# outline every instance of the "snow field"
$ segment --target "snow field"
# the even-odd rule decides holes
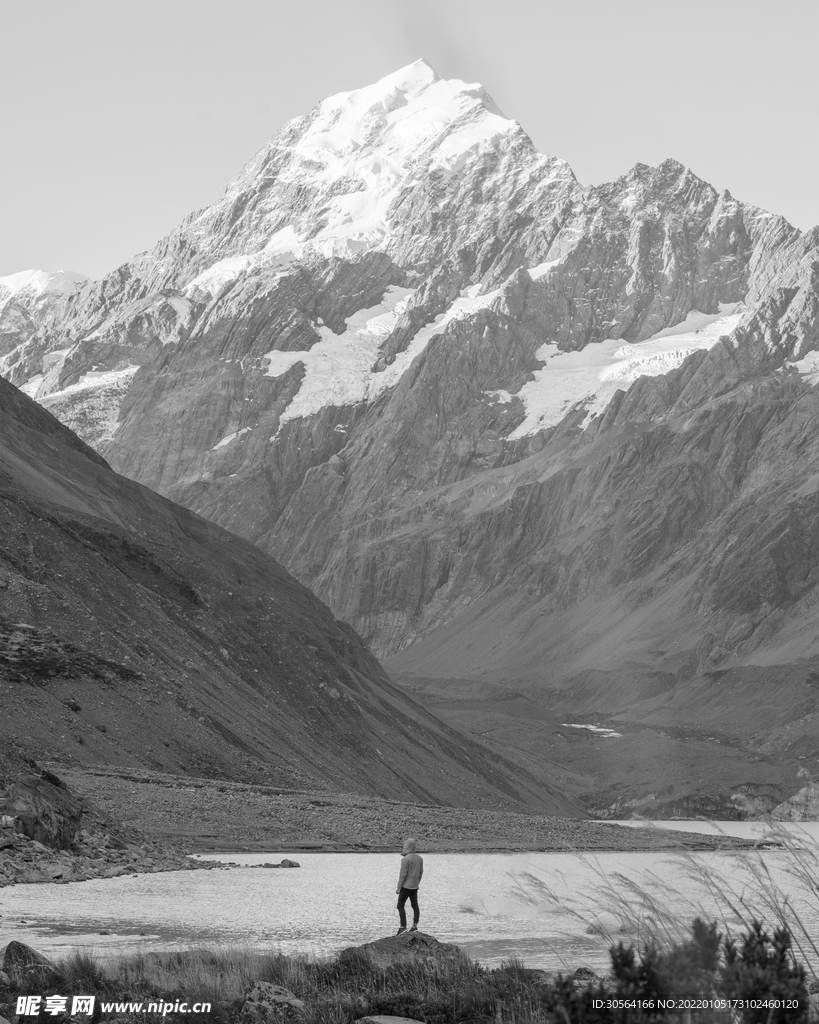
[[[707,314],[692,310],[684,322],[659,332],[643,342],[625,344],[622,339],[607,339],[576,352],[561,352],[555,344],[546,343],[537,351],[537,358],[544,361],[544,366],[534,372],[534,380],[527,382],[515,395],[524,402],[526,413],[524,421],[509,435],[509,439],[517,439],[557,424],[573,407],[580,406],[587,410],[586,423],[604,410],[617,390],[626,390],[641,376],[656,376],[664,374],[677,367],[695,350],[710,348],[721,336],[729,334],[740,321],[745,311],[741,303],[721,304],[719,314]]]
[[[304,364],[305,374],[299,390],[282,415],[279,427],[290,420],[311,415],[326,407],[351,405],[374,400],[386,390],[394,386],[435,335],[442,333],[451,321],[469,316],[479,309],[488,307],[500,294],[500,289],[479,297],[477,286],[469,289],[453,302],[449,309],[416,333],[406,350],[398,354],[393,362],[382,371],[374,372],[371,368],[380,355],[381,347],[395,326],[414,291],[410,289],[389,287],[378,305],[359,311],[346,320],[346,330],[338,336],[324,325],[315,325],[322,339],[309,350],[283,352],[273,349],[263,357],[267,362],[266,376],[279,377],[297,363]]]

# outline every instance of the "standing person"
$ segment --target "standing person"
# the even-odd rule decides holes
[[[423,859],[417,852],[416,839],[411,838],[406,840],[403,846],[400,872],[396,892],[398,896],[397,908],[399,913],[400,925],[397,935],[406,931],[406,922],[405,903],[409,898],[413,912],[413,923],[410,931],[417,930],[420,914],[417,896],[417,892],[423,873]]]

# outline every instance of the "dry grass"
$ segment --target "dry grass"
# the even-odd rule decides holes
[[[546,1021],[532,972],[514,962],[490,971],[464,958],[463,962],[411,962],[378,969],[365,954],[323,961],[225,947],[216,952],[202,948],[173,953],[143,953],[111,961],[99,961],[85,953],[70,956],[57,964],[64,993],[97,994],[99,998],[121,1001],[165,1001],[210,1002],[213,1008],[207,1019],[225,1022],[234,1018],[255,981],[271,982],[286,987],[307,1004],[302,1024],[348,1024],[367,1013],[388,1013],[411,1016],[436,1024],[450,1024],[457,1021],[495,1021],[499,1008],[505,1020],[539,1024]],[[192,1014],[179,1020],[194,1021]]]
[[[721,871],[711,858],[687,851],[668,856],[665,861],[676,869],[668,873],[661,863],[654,871],[644,872],[640,882],[620,872],[606,871],[597,858],[585,856],[593,866],[597,884],[586,893],[578,893],[571,903],[533,873],[521,873],[512,878],[512,894],[522,903],[539,903],[567,914],[584,925],[605,910],[624,922],[636,945],[663,948],[683,940],[693,919],[715,920],[727,936],[746,933],[756,919],[771,929],[786,927],[792,937],[794,956],[799,958],[815,981],[819,979],[819,844],[809,833],[769,821],[758,845],[773,847],[766,857],[778,860],[779,871],[773,871],[769,859],[753,852],[727,849],[719,856],[726,869]],[[682,878],[685,887],[672,885],[671,877]]]

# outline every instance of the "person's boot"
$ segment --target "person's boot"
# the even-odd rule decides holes
[[[400,926],[396,934],[399,935],[406,931],[407,931],[406,927],[404,926]]]
[[[413,923],[411,927],[410,926],[409,931],[417,931],[418,929],[418,925],[417,923]]]

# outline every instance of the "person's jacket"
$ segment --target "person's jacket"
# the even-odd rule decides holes
[[[423,873],[423,858],[417,853],[415,840],[410,839],[405,842],[403,847],[400,871],[397,888],[415,889],[419,887]]]

